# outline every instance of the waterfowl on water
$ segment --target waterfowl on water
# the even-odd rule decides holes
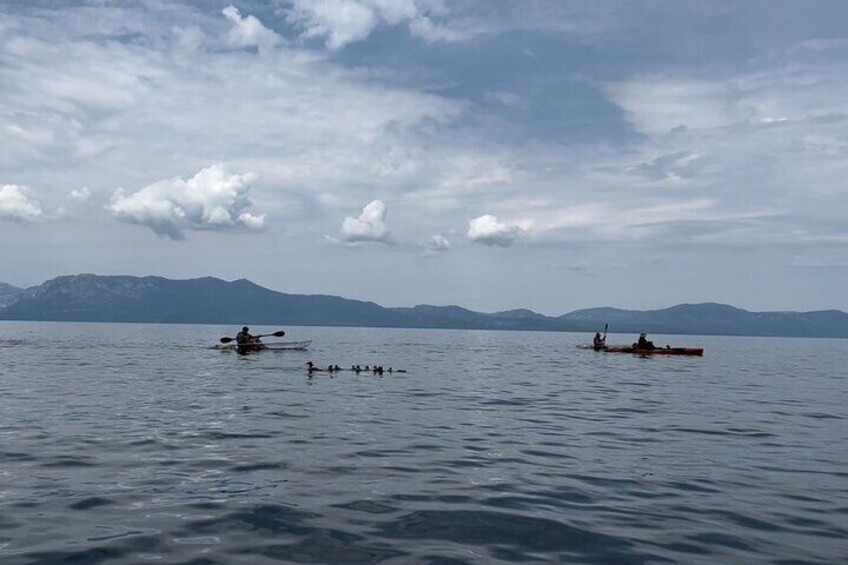
[[[363,371],[367,372],[371,372],[376,375],[382,375],[386,372],[391,373],[406,373],[406,369],[394,369],[391,367],[385,369],[380,365],[366,365],[364,368],[357,364],[351,366],[349,370],[358,374]],[[311,361],[306,362],[308,373],[323,372],[333,373],[343,371],[349,369],[343,369],[337,364],[330,364],[324,370],[318,367]]]

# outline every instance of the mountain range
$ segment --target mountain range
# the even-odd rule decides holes
[[[210,277],[182,280],[173,280],[160,277],[108,276],[82,274],[57,277],[38,286],[22,289],[0,282],[0,320],[222,324],[385,327],[594,332],[603,330],[606,323],[613,332],[681,334],[848,338],[848,313],[836,310],[809,312],[752,312],[717,303],[685,304],[657,310],[640,311],[611,308],[593,308],[574,311],[557,317],[550,317],[525,309],[488,313],[476,312],[457,306],[384,307],[372,302],[352,300],[330,295],[305,295],[281,293],[257,285],[245,279],[227,281]]]
[[[10,285],[6,283],[0,282],[0,308],[4,307],[10,304],[15,301],[22,290],[20,288]]]

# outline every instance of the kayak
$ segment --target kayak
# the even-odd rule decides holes
[[[262,342],[259,348],[254,348],[257,344],[251,345],[249,351],[258,351],[269,350],[273,351],[288,350],[306,350],[312,342],[312,340],[306,340],[302,341]],[[234,342],[226,344],[219,344],[215,348],[224,351],[236,351],[239,345]]]
[[[627,346],[610,346],[598,350],[610,353],[628,353],[636,355],[675,355],[698,356],[703,356],[704,348],[676,347],[670,347],[651,349],[640,349]]]

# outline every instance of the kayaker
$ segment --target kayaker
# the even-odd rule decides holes
[[[640,350],[650,350],[657,349],[652,341],[648,341],[646,337],[646,333],[640,333],[639,339],[635,347]]]
[[[605,346],[605,338],[603,338],[599,332],[596,332],[593,341],[593,348],[596,350],[602,350]]]
[[[235,339],[237,344],[237,351],[243,354],[253,349],[252,346],[255,340],[253,336],[249,332],[249,328],[246,326],[244,326],[241,331],[237,334]]]

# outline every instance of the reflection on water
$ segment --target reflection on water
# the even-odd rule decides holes
[[[576,349],[587,336],[572,334],[321,328],[286,328],[291,339],[314,339],[311,349],[241,356],[207,349],[234,328],[202,326],[0,323],[0,563],[106,563],[158,561],[172,563],[471,563],[514,562],[659,563],[841,562],[848,554],[848,389],[838,363],[848,354],[848,341],[656,336],[676,344],[706,347],[706,357],[648,359]],[[407,368],[407,374],[306,373],[309,359],[320,365],[381,364]]]

